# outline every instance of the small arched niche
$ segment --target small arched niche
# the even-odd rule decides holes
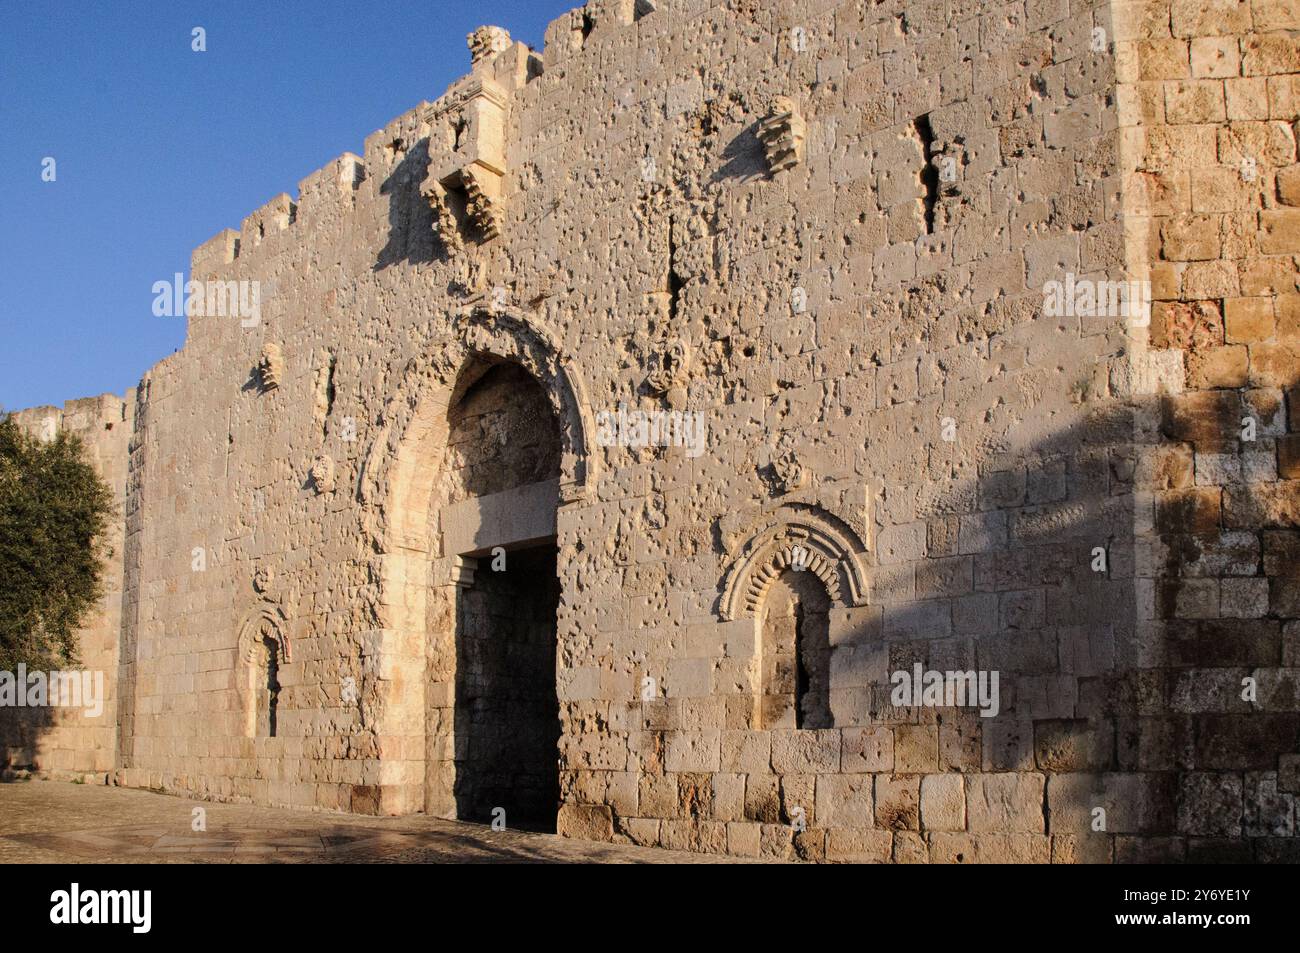
[[[834,728],[831,699],[832,609],[865,606],[868,596],[863,560],[867,549],[858,534],[844,522],[817,505],[784,506],[761,517],[745,543],[732,550],[732,559],[723,581],[719,610],[724,621],[754,620],[754,706],[752,724],[761,730]]]
[[[290,660],[289,645],[279,621],[271,609],[262,609],[252,615],[242,627],[239,642],[240,671],[238,688],[243,733],[246,738],[274,738],[279,736],[284,667]]]
[[[787,568],[771,582],[758,615],[757,629],[759,670],[758,728],[763,730],[784,729],[819,729],[833,727],[830,700],[830,596],[817,576],[805,570]]]

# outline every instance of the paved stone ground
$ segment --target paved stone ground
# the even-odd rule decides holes
[[[485,863],[686,863],[735,862],[728,858],[619,845],[598,844],[526,832],[494,832],[485,826],[423,817],[381,818],[203,802],[140,790],[49,781],[0,783],[0,863],[234,863],[419,863],[440,862]],[[199,806],[206,811],[206,832],[191,831],[192,810]]]

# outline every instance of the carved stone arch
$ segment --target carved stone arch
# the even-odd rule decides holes
[[[420,809],[439,816],[454,816],[452,749],[445,743],[450,725],[442,714],[455,646],[453,625],[457,585],[468,585],[472,576],[458,552],[447,552],[432,511],[438,487],[445,474],[453,408],[468,389],[496,364],[516,363],[536,381],[558,426],[560,442],[559,504],[573,503],[593,496],[599,460],[592,452],[595,431],[585,390],[552,332],[532,315],[479,303],[454,313],[447,332],[430,340],[420,356],[408,361],[375,424],[375,439],[364,455],[356,489],[363,529],[375,554],[370,566],[375,587],[376,627],[365,639],[390,676],[377,683],[371,703],[377,732],[387,737],[400,738],[409,763],[393,762],[391,771],[408,779],[384,792],[385,810],[402,813]]]
[[[482,303],[463,308],[456,316],[453,327],[471,357],[517,361],[542,385],[560,427],[562,452],[560,493],[562,504],[588,498],[594,489],[600,457],[592,452],[595,429],[589,401],[581,379],[565,356],[559,339],[541,320],[512,308],[493,308]],[[459,387],[466,387],[472,381],[459,381]],[[460,395],[453,394],[452,403]]]
[[[818,507],[783,507],[765,518],[760,526],[740,548],[724,578],[720,610],[723,619],[729,621],[757,615],[773,582],[785,571],[800,563],[821,581],[833,603],[845,606],[866,605],[868,591],[862,556],[866,549],[857,534],[842,521]]]
[[[277,607],[265,603],[260,605],[247,615],[240,627],[237,644],[238,658],[245,663],[251,663],[255,658],[262,639],[268,635],[266,628],[270,629],[270,634],[277,647],[280,659],[286,663],[291,661],[291,643],[285,632],[285,619],[282,613]]]
[[[269,640],[274,648],[274,661],[276,669],[291,661],[291,643],[285,631],[285,618],[278,608],[263,602],[247,615],[240,627],[237,642],[238,679],[237,690],[244,737],[252,738],[259,737],[258,724],[257,680],[263,673],[260,654],[264,649],[264,641]]]
[[[356,487],[359,501],[378,506],[371,532],[379,552],[391,552],[393,548],[426,551],[429,543],[421,538],[437,468],[432,465],[444,441],[448,408],[494,363],[517,362],[539,382],[560,427],[561,449],[560,505],[589,499],[593,494],[600,463],[599,455],[593,453],[595,428],[585,387],[564,354],[554,333],[536,318],[510,308],[494,308],[482,303],[464,308],[453,316],[451,338],[434,342],[425,358],[408,361],[396,390],[380,415],[376,436],[364,458]]]

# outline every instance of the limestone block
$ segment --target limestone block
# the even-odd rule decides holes
[[[605,805],[583,804],[572,802],[565,802],[561,804],[557,821],[557,833],[562,836],[601,841],[609,841],[613,839],[613,822],[609,807]]]
[[[811,774],[837,771],[840,763],[840,732],[835,730],[784,730],[772,732],[772,769],[781,774]]]
[[[967,780],[967,810],[970,831],[1022,831],[1044,833],[1043,804],[1044,779],[1041,774],[984,774]]]
[[[920,778],[916,776],[875,775],[874,802],[876,827],[891,830],[918,830],[920,820]]]
[[[922,830],[935,831],[964,831],[966,824],[966,812],[964,784],[961,774],[934,774],[922,777],[920,788],[920,821]]]
[[[871,827],[873,822],[873,782],[871,777],[866,775],[834,775],[818,777],[816,784],[816,822],[819,827],[832,829],[841,827],[852,828]]]
[[[720,770],[720,731],[674,732],[669,736],[667,752],[665,760],[665,769],[670,772],[707,772]]]

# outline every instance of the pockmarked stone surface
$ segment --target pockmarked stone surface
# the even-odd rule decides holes
[[[902,862],[1300,861],[1300,165],[1296,154],[1300,12],[1290,0],[1029,2],[594,0],[551,23],[539,52],[491,26],[470,33],[467,75],[196,251],[190,279],[202,287],[184,349],[150,369],[134,391],[20,412],[24,427],[79,432],[123,505],[102,613],[83,632],[84,665],[108,674],[104,709],[0,707],[5,769],[11,776],[80,777],[222,803],[549,825],[568,838],[735,856]]]

